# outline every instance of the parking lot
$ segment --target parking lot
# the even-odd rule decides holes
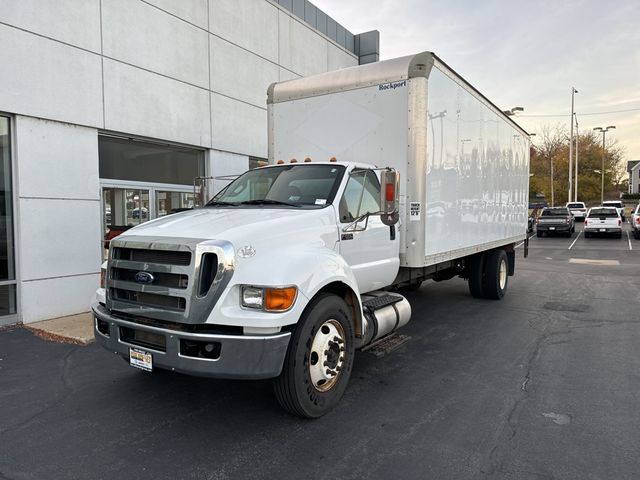
[[[472,299],[462,279],[426,284],[418,291],[407,295],[413,307],[412,321],[400,332],[412,338],[399,349],[381,357],[359,352],[348,391],[336,410],[321,419],[311,421],[294,418],[281,411],[272,394],[270,382],[237,382],[205,379],[160,372],[149,374],[136,370],[95,345],[83,347],[44,342],[22,329],[0,331],[0,480],[37,479],[115,479],[337,478],[462,479],[489,478],[536,479],[628,479],[640,477],[640,417],[637,412],[640,404],[640,242],[628,237],[629,225],[624,225],[623,238],[583,238],[580,222],[573,237],[531,237],[529,259],[522,259],[522,244],[518,248],[516,276],[510,278],[508,294],[501,302]]]

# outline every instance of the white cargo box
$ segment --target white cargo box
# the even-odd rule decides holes
[[[345,69],[272,85],[268,93],[269,123],[269,161],[310,158],[315,161],[325,161],[334,156],[340,161],[364,162],[381,167],[394,167],[401,173],[400,266],[422,267],[523,240],[527,226],[530,140],[527,133],[432,53],[424,53]]]

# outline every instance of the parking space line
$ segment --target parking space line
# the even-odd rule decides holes
[[[572,250],[571,249],[577,241],[582,233],[582,231],[580,231],[573,242],[571,244],[568,248],[568,250]]]
[[[629,234],[629,231],[626,231],[627,238],[628,240],[629,250],[633,250]]]

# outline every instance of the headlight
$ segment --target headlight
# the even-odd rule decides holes
[[[271,312],[283,312],[289,310],[295,302],[297,291],[297,287],[285,287],[279,288],[265,287],[243,286],[241,295],[242,307],[260,309]]]
[[[251,308],[262,309],[263,305],[264,291],[262,288],[246,286],[242,286],[242,304],[244,307]]]

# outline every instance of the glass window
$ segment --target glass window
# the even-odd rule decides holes
[[[370,170],[363,170],[351,174],[349,179],[339,206],[340,218],[342,223],[351,222],[367,213],[373,214],[380,211],[380,184],[374,172]]]
[[[193,185],[195,177],[204,176],[204,152],[200,150],[131,140],[105,136],[99,136],[99,170],[100,178],[106,179],[189,185]]]
[[[173,213],[188,209],[194,208],[196,204],[196,195],[192,192],[186,192],[168,191],[156,190],[156,213],[158,217],[164,216]]]
[[[14,253],[13,222],[11,164],[10,139],[10,129],[9,118],[0,116],[0,315],[16,314],[16,295]]]

